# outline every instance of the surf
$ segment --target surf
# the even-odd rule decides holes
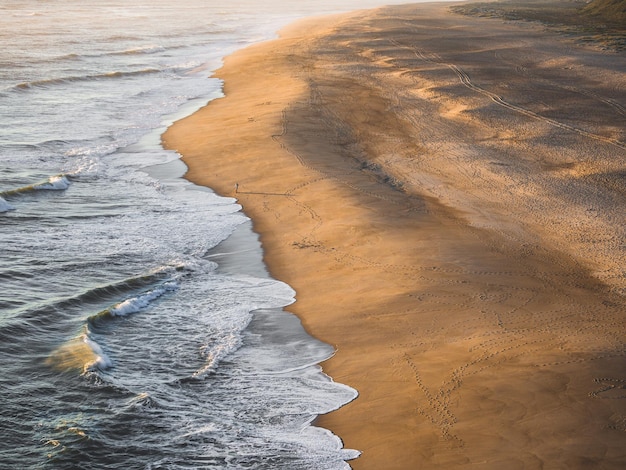
[[[68,175],[58,174],[49,177],[45,180],[21,187],[3,191],[0,191],[0,198],[38,191],[63,191],[69,188],[70,182]],[[2,206],[2,201],[0,201],[0,210]]]

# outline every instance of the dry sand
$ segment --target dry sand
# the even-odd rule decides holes
[[[364,452],[350,464],[356,469],[473,468],[626,468],[626,281],[625,272],[626,154],[626,56],[577,45],[534,24],[454,15],[446,4],[418,4],[301,22],[283,32],[282,38],[235,53],[215,75],[223,79],[226,96],[169,129],[162,139],[168,147],[180,151],[189,167],[188,179],[237,197],[260,234],[270,272],[296,289],[297,301],[291,308],[311,334],[337,347],[337,355],[322,365],[335,380],[356,388],[361,396],[354,402],[319,419],[319,424],[339,435],[347,446]]]

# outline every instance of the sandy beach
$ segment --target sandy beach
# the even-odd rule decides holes
[[[336,381],[358,389],[358,399],[318,420],[362,456],[349,464],[356,469],[470,468],[624,468],[626,464],[626,223],[626,56],[552,32],[538,24],[452,14],[449,4],[415,4],[301,21],[282,32],[280,39],[250,47],[229,57],[216,75],[223,80],[225,97],[173,125],[163,136],[164,145],[181,153],[189,168],[187,179],[238,199],[260,236],[270,274],[294,287],[298,301],[287,309],[299,317],[310,334],[333,345],[338,353],[322,367]]]

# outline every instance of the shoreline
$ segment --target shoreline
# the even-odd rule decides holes
[[[164,147],[180,152],[189,169],[186,178],[226,196],[236,196],[259,234],[270,275],[290,285],[298,295],[288,310],[299,316],[307,332],[338,350],[323,366],[326,375],[359,391],[358,399],[316,421],[363,455],[350,463],[355,468],[448,468],[556,465],[581,468],[591,461],[612,469],[624,465],[626,406],[620,394],[625,382],[625,314],[621,217],[624,207],[621,175],[626,159],[621,68],[624,58],[576,47],[536,26],[452,15],[447,4],[416,4],[303,20],[283,30],[280,39],[252,46],[229,56],[215,75],[224,80],[225,96],[170,127],[163,136]]]

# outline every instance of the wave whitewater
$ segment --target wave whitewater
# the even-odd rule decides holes
[[[79,370],[84,374],[96,370],[104,370],[112,367],[113,362],[95,338],[93,333],[101,327],[103,321],[109,321],[117,317],[124,317],[144,310],[154,301],[166,294],[178,290],[178,284],[173,281],[168,281],[152,289],[131,297],[99,312],[87,318],[87,323],[83,325],[81,333],[76,337],[54,350],[45,361],[47,365],[62,371]]]
[[[146,308],[155,300],[161,297],[167,293],[172,292],[178,289],[178,284],[174,281],[169,281],[153,289],[129,298],[110,307],[89,318],[89,322],[94,322],[105,318],[124,317],[140,311]]]
[[[42,190],[57,191],[65,190],[71,185],[68,175],[61,174],[57,175],[51,176],[44,181],[14,189],[0,192],[0,198],[25,193]],[[0,200],[0,211],[2,207],[2,203]]]
[[[80,370],[83,375],[96,369],[103,370],[109,368],[113,365],[111,360],[100,345],[91,337],[91,333],[87,325],[83,330],[79,336],[62,345],[51,353],[45,361],[45,364],[57,370],[67,372],[73,370]]]
[[[5,200],[4,198],[0,197],[0,213],[11,211],[16,209],[15,208]]]

